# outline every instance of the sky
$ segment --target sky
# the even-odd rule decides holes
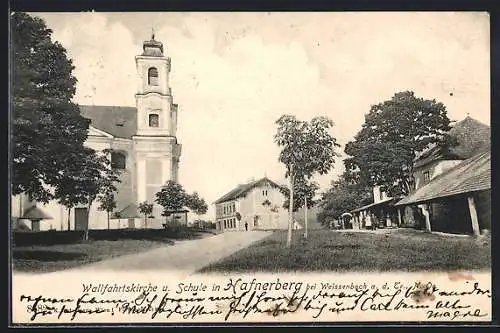
[[[488,13],[474,12],[305,12],[274,13],[228,12],[221,13],[187,12],[117,13],[83,12],[79,13],[31,13],[44,19],[53,32],[53,39],[59,41],[66,49],[75,66],[74,74],[78,81],[74,102],[81,104],[135,106],[135,94],[137,87],[135,56],[141,53],[143,41],[150,39],[152,28],[172,60],[171,85],[175,103],[179,103],[178,140],[183,145],[179,173],[180,183],[190,192],[197,191],[210,204],[238,184],[266,176],[285,185],[285,167],[278,162],[279,149],[273,140],[276,129],[275,121],[283,114],[292,114],[305,121],[315,116],[327,116],[336,123],[330,132],[342,146],[338,151],[342,156],[344,147],[360,129],[371,106],[389,99],[398,91],[412,90],[419,97],[440,101],[446,106],[450,119],[459,121],[468,115],[486,124],[490,125],[490,61],[489,18]],[[341,155],[330,174],[316,177],[323,191],[344,170]]]

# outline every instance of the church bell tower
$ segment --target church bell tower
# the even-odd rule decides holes
[[[156,40],[153,32],[151,39],[143,42],[143,52],[135,57],[136,63],[138,82],[137,92],[135,96],[137,112],[137,131],[134,137],[137,171],[137,199],[139,203],[145,201],[154,203],[155,195],[168,180],[178,181],[178,168],[181,151],[181,146],[177,141],[176,135],[177,125],[177,105],[173,103],[172,91],[170,87],[169,76],[171,68],[171,58],[167,56],[162,42]]]

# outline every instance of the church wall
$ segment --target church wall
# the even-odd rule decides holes
[[[116,196],[118,210],[122,209],[131,203],[139,203],[146,200],[154,202],[155,194],[166,181],[170,179],[177,180],[178,166],[174,160],[180,156],[180,148],[175,137],[177,124],[177,105],[173,104],[172,93],[169,82],[170,58],[163,56],[136,56],[137,74],[137,92],[136,96],[137,118],[137,131],[132,139],[115,138],[98,128],[90,127],[85,146],[98,151],[109,149],[122,152],[126,157],[125,169],[120,172]],[[54,201],[44,205],[36,204],[54,219],[40,222],[40,230],[67,230],[67,209]],[[89,215],[89,229],[103,229],[108,227],[107,213],[98,210],[99,203],[97,201],[91,208]],[[32,205],[27,203],[24,196],[13,198],[11,214],[14,220]],[[139,218],[131,225],[127,219],[111,219],[110,228],[144,227],[143,218]],[[148,220],[148,227],[162,228],[162,224],[165,223],[165,217],[161,216],[161,208],[156,204],[153,214],[156,218]],[[155,67],[158,72],[157,85],[148,83],[148,71],[149,67]],[[152,112],[159,115],[158,127],[149,127],[149,116]],[[73,208],[70,215],[70,227],[73,231],[75,227],[75,213]],[[148,184],[147,174],[156,175],[160,178],[155,180],[153,184]],[[147,185],[155,185],[154,189],[149,186]],[[28,220],[27,225],[32,225]]]
[[[136,65],[138,77],[138,92],[143,93],[146,91],[151,91],[158,92],[164,94],[169,94],[169,87],[168,62],[169,61],[167,57],[156,57],[152,58],[150,57],[136,56]],[[158,85],[148,85],[148,69],[152,67],[157,68],[159,76]]]
[[[171,118],[170,113],[172,105],[172,100],[171,96],[162,96],[158,94],[150,94],[146,95],[137,96],[138,124],[138,135],[164,135],[162,136],[174,135],[169,130],[171,127]],[[159,116],[159,127],[149,127],[149,114],[153,113],[158,114]]]
[[[137,201],[136,195],[135,176],[135,154],[133,148],[133,140],[115,139],[112,144],[112,149],[125,154],[126,158],[125,169],[120,171],[119,177],[121,182],[116,185],[117,189],[116,197],[117,205],[117,210],[121,210],[128,205]]]

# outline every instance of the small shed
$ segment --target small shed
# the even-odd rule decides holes
[[[41,208],[35,206],[31,206],[33,207],[28,208],[20,219],[29,220],[31,221],[31,231],[40,231],[40,221],[43,220],[49,220],[53,219],[52,216],[51,216],[44,212]]]
[[[112,218],[113,219],[117,219],[120,221],[123,219],[127,219],[128,223],[128,228],[134,228],[136,227],[135,223],[135,219],[141,217],[139,213],[138,212],[138,207],[135,203],[131,203],[115,213]]]
[[[167,212],[169,214],[167,220],[170,221],[166,223],[162,226],[166,227],[169,223],[177,224],[178,225],[183,225],[187,226],[188,222],[188,214],[190,210],[186,208],[182,208],[182,209],[175,210],[171,210]]]

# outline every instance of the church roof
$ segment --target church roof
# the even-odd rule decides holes
[[[91,120],[91,126],[119,138],[131,139],[137,132],[137,110],[135,107],[113,106],[81,105],[80,106],[80,110],[83,117]]]
[[[258,180],[250,182],[245,184],[241,184],[218,199],[214,204],[217,204],[228,201],[234,200],[241,197],[246,195],[250,190],[258,186],[263,185],[267,183],[274,187],[280,187],[279,185],[268,178],[265,177]]]
[[[437,160],[463,160],[471,157],[479,151],[490,147],[490,136],[491,134],[490,127],[468,116],[465,119],[455,124],[448,134],[457,139],[458,145],[451,148],[447,151],[441,149],[437,146],[434,146],[426,151],[415,160],[414,166],[415,168],[420,167]]]

